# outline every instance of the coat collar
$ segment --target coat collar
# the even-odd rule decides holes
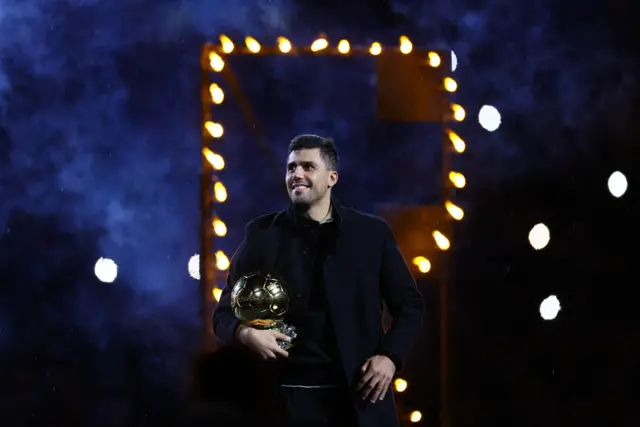
[[[282,212],[282,215],[278,215],[280,219],[285,221],[291,225],[295,227],[302,225],[306,221],[310,221],[304,217],[300,211],[291,203],[286,210]],[[332,196],[331,200],[332,216],[332,220],[336,225],[339,230],[342,229],[343,223],[343,208]]]

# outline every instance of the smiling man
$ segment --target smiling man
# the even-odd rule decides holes
[[[265,364],[253,372],[276,372],[270,377],[275,382],[272,395],[266,396],[277,410],[264,424],[294,427],[330,426],[395,427],[398,423],[390,386],[422,324],[424,305],[413,278],[399,250],[394,236],[386,222],[380,218],[340,206],[330,193],[339,180],[337,151],[332,140],[314,135],[299,135],[289,144],[285,182],[292,203],[287,210],[253,219],[247,226],[245,238],[232,260],[228,281],[213,316],[214,333],[225,344],[238,344],[258,357],[247,363]],[[229,292],[240,276],[259,270],[280,276],[289,284],[292,299],[285,323],[295,325],[298,335],[288,353],[277,344],[290,338],[275,331],[253,329],[239,324],[230,309]],[[384,300],[393,319],[390,329],[385,331],[382,325],[382,304]]]

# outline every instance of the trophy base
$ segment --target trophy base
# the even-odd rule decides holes
[[[258,329],[267,330],[276,330],[294,339],[297,337],[297,333],[295,327],[284,323],[282,320],[255,320],[247,323],[247,327],[248,326]],[[292,348],[295,345],[291,342],[279,341],[278,342],[279,347],[285,350]]]

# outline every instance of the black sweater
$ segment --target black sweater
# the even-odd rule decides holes
[[[332,385],[344,383],[338,348],[325,294],[323,275],[324,261],[334,248],[338,229],[335,222],[320,223],[301,217],[295,219],[300,250],[291,254],[290,262],[297,266],[296,282],[288,282],[292,292],[290,309],[285,320],[296,327],[298,335],[294,342],[294,347],[289,350],[289,356],[283,364],[279,384],[288,385]]]

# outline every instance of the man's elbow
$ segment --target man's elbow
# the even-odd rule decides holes
[[[225,322],[224,320],[224,316],[214,310],[211,321],[212,329],[214,336],[220,340],[220,337],[224,335],[224,326]]]
[[[405,300],[404,307],[404,311],[408,316],[413,319],[416,324],[422,324],[426,313],[426,307],[424,299],[420,293],[417,291],[410,296]]]
[[[240,322],[231,312],[221,312],[217,314],[214,312],[212,319],[212,325],[214,337],[223,345],[231,345],[235,340],[235,334]]]

